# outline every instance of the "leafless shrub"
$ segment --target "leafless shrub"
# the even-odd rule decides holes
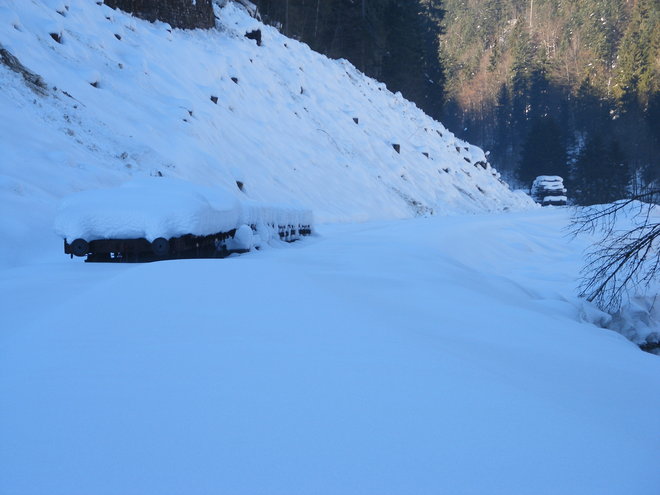
[[[653,216],[660,202],[660,189],[654,189],[608,205],[600,205],[578,210],[573,219],[570,231],[575,235],[583,233],[600,234],[600,240],[596,242],[587,254],[586,263],[582,270],[579,288],[581,296],[596,304],[602,309],[612,313],[620,308],[623,300],[627,299],[634,292],[647,288],[660,274],[660,217]]]

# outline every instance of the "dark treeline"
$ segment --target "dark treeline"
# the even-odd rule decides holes
[[[491,151],[490,160],[512,183],[528,188],[535,175],[563,175],[571,197],[579,204],[606,202],[632,194],[660,178],[660,8],[657,0],[583,0],[568,2],[556,0],[257,0],[264,21],[278,25],[285,34],[308,43],[312,48],[334,58],[347,58],[363,72],[386,83],[391,91],[400,91],[433,117],[440,119],[459,136]]]
[[[446,11],[441,57],[447,74],[444,121],[462,137],[490,150],[492,163],[511,180],[524,187],[538,174],[556,174],[566,177],[570,195],[580,204],[607,202],[635,193],[660,177],[660,13],[658,0],[582,0],[571,2],[554,0],[446,0],[442,3]]]

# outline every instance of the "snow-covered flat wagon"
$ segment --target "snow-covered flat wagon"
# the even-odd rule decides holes
[[[86,261],[102,262],[117,261],[150,261],[167,259],[224,257],[233,253],[243,253],[275,240],[292,242],[312,233],[312,215],[309,210],[290,206],[267,205],[244,199],[219,188],[204,187],[173,179],[157,178],[133,181],[118,188],[79,192],[62,201],[55,223],[56,232],[64,238],[64,252],[72,257],[86,257]]]

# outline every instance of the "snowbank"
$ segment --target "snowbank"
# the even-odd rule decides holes
[[[656,353],[660,352],[658,345],[660,341],[660,279],[656,276],[646,280],[646,275],[652,271],[660,249],[660,240],[656,239],[642,258],[642,252],[637,253],[639,266],[627,285],[622,297],[621,306],[603,325],[620,333],[633,342]],[[655,227],[660,225],[660,206],[637,201],[620,200],[614,203],[587,207],[577,210],[575,219],[579,221],[582,215],[602,216],[601,220],[596,220],[593,225],[592,243],[586,251],[587,256],[595,254],[615,239],[625,235],[626,239],[625,243],[629,245],[652,233]],[[599,277],[603,276],[603,265],[597,265]],[[621,283],[624,275],[614,279],[616,283]],[[590,277],[596,272],[589,272]]]

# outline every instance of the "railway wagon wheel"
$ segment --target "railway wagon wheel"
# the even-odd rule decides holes
[[[166,256],[170,253],[170,248],[169,241],[162,237],[160,237],[155,239],[152,243],[152,249],[153,253],[157,256]]]
[[[87,255],[89,250],[89,246],[88,242],[83,239],[78,238],[71,243],[70,248],[72,254],[78,257],[82,257]]]

